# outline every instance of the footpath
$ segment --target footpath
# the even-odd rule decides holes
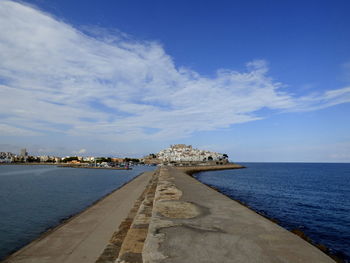
[[[237,165],[230,166],[194,167],[163,167],[155,171],[143,174],[67,223],[11,256],[6,262],[40,262],[129,263],[170,263],[187,262],[191,263],[262,262],[288,262],[293,263],[297,262],[318,263],[334,262],[331,258],[318,249],[302,239],[246,207],[205,185],[188,175],[194,172],[209,170],[243,168]]]

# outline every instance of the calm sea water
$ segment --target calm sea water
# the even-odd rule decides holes
[[[9,166],[0,166],[0,260],[13,251],[17,250],[37,237],[43,232],[48,229],[58,225],[62,220],[83,210],[94,202],[132,179],[142,172],[155,169],[154,167],[140,166],[136,167],[132,170],[108,170],[65,168],[61,168],[54,166],[30,166],[13,165]]]
[[[280,225],[290,230],[297,228],[301,230],[316,243],[326,245],[334,253],[350,262],[350,164],[290,163],[242,163],[248,168],[246,169],[206,172],[195,175],[203,183],[216,187],[223,193],[246,204],[254,210],[268,217],[276,219]]]

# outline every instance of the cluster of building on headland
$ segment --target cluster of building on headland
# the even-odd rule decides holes
[[[199,165],[216,165],[228,163],[228,155],[204,150],[195,149],[191,145],[179,144],[175,144],[155,154],[150,154],[142,158],[127,158],[105,157],[81,156],[70,156],[62,157],[42,155],[43,156],[37,156],[29,155],[26,149],[21,149],[19,155],[8,152],[0,152],[0,163],[53,163],[58,164],[65,163],[79,165],[85,165],[105,167],[128,166],[137,164],[156,165],[190,165],[194,164]]]
[[[199,165],[219,165],[228,163],[228,155],[220,153],[204,150],[195,149],[190,145],[180,144],[176,144],[169,147],[163,150],[156,154],[151,154],[148,156],[144,157],[144,163],[152,163],[164,165],[190,165],[194,164]]]

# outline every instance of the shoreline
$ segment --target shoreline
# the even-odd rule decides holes
[[[98,205],[112,195],[128,185],[129,185],[138,178],[147,173],[153,172],[151,171],[142,172],[129,181],[119,186],[119,187],[104,195],[100,198],[96,200],[89,205],[83,208],[82,210],[67,217],[60,219],[58,225],[49,227],[38,235],[36,238],[23,245],[22,247],[18,249],[13,251],[2,259],[0,259],[0,263],[5,263],[10,262],[11,258],[14,257],[22,252],[22,251],[27,249],[32,245],[44,239],[55,232],[68,224],[83,214],[90,209]]]
[[[26,163],[0,163],[0,165],[6,165],[4,166],[11,165],[59,165],[59,163],[40,163],[34,162],[32,163],[28,162]]]
[[[95,169],[101,169],[120,170],[130,170],[130,168],[120,167],[92,167],[84,165],[77,165],[65,163],[0,163],[0,165],[9,166],[13,165],[26,166],[36,166],[36,165],[40,166],[44,165],[55,166],[63,168],[78,168]]]
[[[132,168],[118,167],[93,167],[85,166],[69,165],[57,165],[57,167],[66,168],[75,168],[92,169],[96,169],[113,170],[132,170]]]

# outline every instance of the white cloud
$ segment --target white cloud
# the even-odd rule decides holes
[[[0,134],[6,136],[36,136],[41,135],[40,133],[26,129],[18,128],[10,125],[4,124],[0,124]]]
[[[3,124],[0,128],[0,134],[26,135],[41,132],[53,132],[71,135],[104,138],[111,140],[159,139],[171,136],[178,138],[187,136],[197,131],[212,130],[228,127],[233,124],[251,121],[263,118],[256,113],[259,109],[267,108],[280,111],[298,111],[315,110],[350,101],[350,87],[322,93],[298,98],[285,92],[282,83],[278,83],[268,76],[268,67],[265,61],[259,60],[247,63],[247,72],[218,69],[215,77],[209,78],[187,68],[177,68],[170,56],[166,54],[161,45],[155,42],[138,42],[122,34],[110,36],[97,28],[93,28],[96,37],[87,35],[73,27],[38,10],[20,3],[4,0],[0,4],[0,116]]]

